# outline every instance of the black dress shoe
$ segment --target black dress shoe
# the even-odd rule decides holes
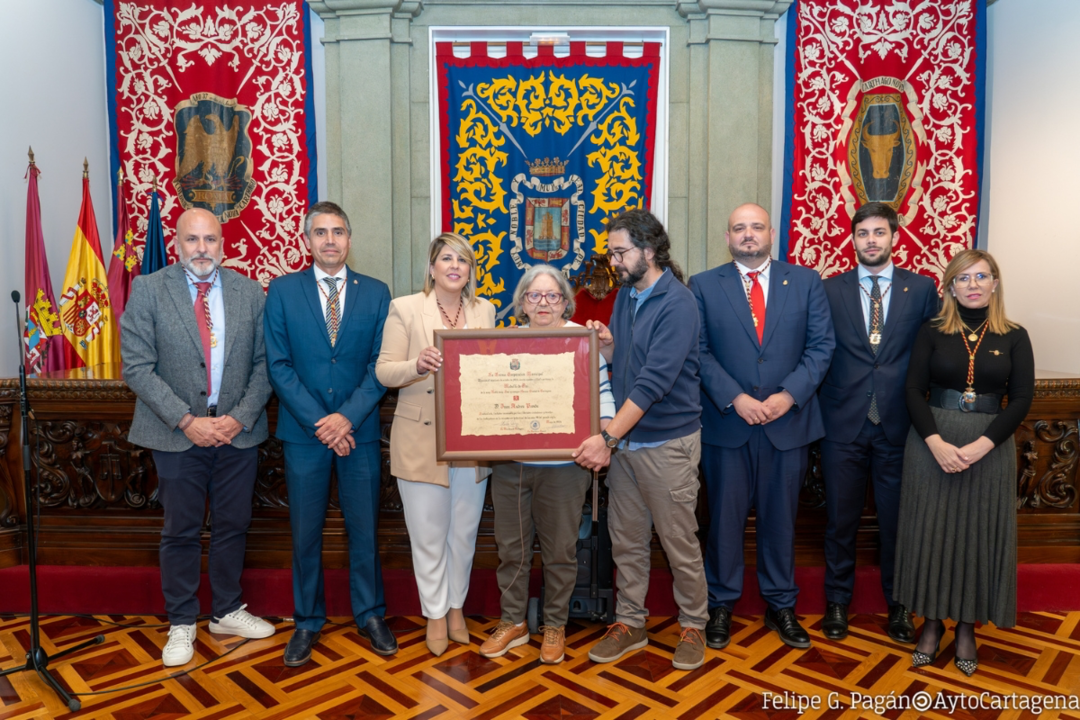
[[[383,617],[371,616],[362,627],[357,626],[359,635],[370,640],[372,651],[380,655],[394,655],[398,650],[398,644],[396,638],[387,625]]]
[[[834,602],[827,602],[827,608],[821,624],[822,631],[826,638],[833,640],[841,640],[847,637],[848,633],[848,605]]]
[[[887,633],[892,640],[901,643],[911,643],[915,642],[915,630],[910,613],[904,605],[898,604],[890,607],[889,612],[887,628]]]
[[[301,666],[310,660],[312,651],[320,636],[320,632],[301,629],[296,629],[287,644],[284,653],[284,664],[289,667]]]
[[[731,609],[721,606],[709,610],[709,619],[705,629],[706,644],[711,648],[721,649],[727,646],[730,641]]]
[[[802,649],[809,648],[811,644],[808,633],[799,623],[793,608],[786,608],[775,610],[769,608],[765,615],[764,622],[765,626],[777,632],[783,642],[789,646]]]

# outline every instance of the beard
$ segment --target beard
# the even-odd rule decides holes
[[[733,259],[742,261],[745,260],[762,260],[767,258],[771,255],[772,243],[770,242],[760,246],[757,250],[744,250],[738,245],[729,247]]]
[[[642,253],[639,257],[638,263],[632,268],[619,268],[621,284],[625,287],[631,287],[635,285],[644,278],[648,271],[648,264]]]
[[[873,268],[885,266],[890,262],[892,249],[892,243],[887,246],[882,248],[881,252],[877,259],[872,259],[866,256],[856,248],[857,259],[859,263],[868,268]]]
[[[220,260],[208,254],[202,253],[198,253],[186,258],[181,259],[181,265],[193,275],[200,279],[209,278],[220,265]],[[194,260],[209,260],[212,264],[210,268],[204,274],[200,274],[200,271],[195,264]]]

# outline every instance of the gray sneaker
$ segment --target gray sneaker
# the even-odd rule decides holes
[[[608,627],[607,633],[590,651],[588,655],[591,660],[598,663],[604,663],[616,661],[629,652],[644,648],[648,643],[646,628],[637,628],[628,626],[620,622],[616,622]]]
[[[673,667],[678,670],[695,670],[704,663],[705,653],[705,641],[701,630],[696,628],[685,628],[682,632],[673,657]]]

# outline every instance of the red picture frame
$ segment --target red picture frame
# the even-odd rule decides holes
[[[436,330],[433,339],[443,358],[442,366],[435,376],[435,398],[437,446],[436,457],[438,461],[557,460],[572,460],[572,453],[589,436],[599,433],[599,388],[598,343],[596,331],[581,327],[553,329],[530,329]],[[468,356],[506,354],[526,358],[531,355],[561,354],[573,351],[573,376],[567,380],[574,383],[573,431],[566,433],[544,433],[513,435],[462,435],[461,361]]]

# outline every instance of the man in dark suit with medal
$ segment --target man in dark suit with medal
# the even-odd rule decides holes
[[[898,213],[885,203],[873,202],[861,206],[852,217],[852,236],[858,262],[857,268],[824,281],[838,344],[819,396],[827,436],[821,442],[822,471],[825,484],[828,519],[825,542],[826,568],[825,589],[827,605],[821,631],[830,639],[843,639],[848,633],[847,612],[855,584],[856,538],[865,501],[867,480],[872,482],[879,528],[881,585],[889,610],[887,633],[898,642],[914,642],[914,628],[907,608],[893,601],[893,574],[904,448],[910,425],[904,389],[912,345],[921,326],[938,312],[938,296],[932,279],[895,267],[890,258],[898,228]]]
[[[284,663],[292,668],[308,662],[326,619],[322,559],[322,535],[330,494],[331,469],[336,472],[338,495],[348,537],[351,605],[359,634],[370,639],[373,652],[386,656],[397,652],[397,641],[384,620],[385,604],[377,539],[380,488],[379,403],[386,390],[374,376],[391,295],[385,283],[353,271],[346,264],[351,244],[351,226],[345,212],[333,202],[318,202],[310,208],[304,220],[304,236],[314,260],[311,268],[274,279],[268,289],[265,318],[267,357],[271,384],[280,401],[276,437],[282,440],[293,540],[293,580],[295,632],[285,648]]]
[[[181,666],[193,660],[199,602],[196,595],[200,581],[201,537],[208,497],[212,521],[208,564],[213,616],[208,631],[250,638],[266,638],[275,632],[274,626],[248,613],[242,603],[240,585],[258,461],[258,445],[269,436],[264,407],[270,395],[262,327],[265,295],[258,283],[220,266],[223,258],[222,227],[214,215],[205,209],[191,208],[178,219],[176,243],[180,261],[136,280],[120,326],[124,381],[138,398],[128,440],[152,451],[158,478],[157,497],[164,509],[160,557],[162,587],[171,629],[162,655],[164,666]]]
[[[756,509],[757,572],[761,594],[768,606],[764,623],[791,647],[808,648],[811,640],[794,613],[798,589],[795,583],[794,531],[800,491],[808,468],[808,445],[824,435],[816,391],[828,368],[834,345],[832,325],[820,275],[810,269],[770,259],[775,233],[766,210],[751,202],[738,208],[730,215],[726,237],[733,261],[692,277],[690,284],[701,315],[700,345],[702,420],[702,461],[707,483],[710,520],[705,561],[709,610],[706,638],[709,647],[722,648],[730,641],[731,611],[742,593],[744,531],[751,506]]]

